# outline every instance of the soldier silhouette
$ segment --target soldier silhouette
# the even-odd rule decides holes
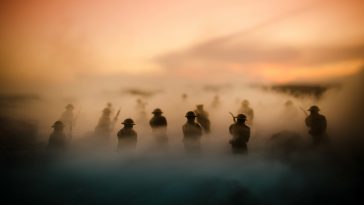
[[[126,118],[121,124],[125,125],[124,126],[117,134],[118,140],[118,149],[121,150],[135,148],[137,143],[137,134],[133,127],[135,124],[133,120],[129,118]]]
[[[112,114],[114,111],[114,110],[113,106],[111,102],[108,102],[105,109],[109,109],[110,113],[111,116]]]
[[[194,112],[196,113],[197,117],[197,121],[202,127],[205,133],[210,133],[210,121],[208,117],[208,113],[203,109],[203,105],[201,104],[200,104],[196,106],[197,108]]]
[[[187,122],[182,126],[183,134],[184,138],[183,139],[185,150],[191,152],[199,152],[200,150],[200,139],[202,135],[202,130],[201,126],[197,123],[195,122],[195,118],[197,117],[193,111],[190,111],[186,113],[185,117],[187,118]]]
[[[230,145],[231,143],[233,153],[247,153],[248,150],[247,145],[248,142],[250,137],[250,129],[245,123],[247,118],[244,114],[240,114],[234,119],[235,123],[231,125],[230,124],[229,131],[233,138],[234,139],[230,140]]]
[[[108,142],[111,134],[112,128],[112,123],[110,115],[111,115],[111,110],[108,108],[104,108],[102,112],[102,114],[95,129],[95,134],[96,138],[104,142]]]
[[[149,122],[150,125],[152,129],[153,134],[158,144],[165,144],[169,141],[168,140],[166,133],[167,125],[167,121],[165,117],[161,115],[163,113],[160,108],[156,108],[152,113],[154,115]]]
[[[305,122],[306,126],[310,128],[309,133],[312,137],[314,146],[315,145],[319,145],[325,143],[328,139],[327,132],[326,134],[327,126],[327,121],[325,116],[319,113],[320,109],[316,106],[314,105],[309,108],[310,113],[311,114],[306,117]]]
[[[241,106],[238,111],[238,113],[241,113],[247,116],[247,118],[248,124],[252,125],[253,124],[254,116],[254,111],[250,106],[250,104],[248,100],[243,100],[241,104]]]
[[[65,150],[67,143],[67,138],[63,130],[64,128],[64,123],[61,121],[56,121],[52,126],[54,130],[49,137],[48,148],[53,151],[61,151]]]
[[[220,107],[221,101],[220,103],[220,99],[218,95],[216,95],[216,97],[215,95],[211,104],[212,108],[216,108],[215,109]]]
[[[145,124],[143,123],[147,122],[147,120],[146,105],[148,104],[141,99],[139,97],[136,101],[136,107],[135,107],[138,114],[138,116],[136,120],[137,122]]]
[[[66,133],[69,141],[72,137],[72,132],[74,121],[74,112],[73,114],[74,106],[72,104],[68,104],[65,108],[66,109],[62,114],[59,120],[63,122],[66,130],[67,130]]]
[[[182,101],[186,101],[188,97],[189,96],[185,93],[184,93],[181,95]]]

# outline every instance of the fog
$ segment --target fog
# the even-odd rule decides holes
[[[147,81],[141,86],[132,80],[121,82],[111,80],[106,83],[82,83],[68,87],[39,90],[21,97],[13,97],[18,95],[5,95],[1,98],[2,108],[2,154],[3,172],[9,176],[5,181],[7,196],[4,201],[19,202],[27,201],[50,204],[173,204],[289,204],[350,203],[359,200],[359,186],[363,179],[363,155],[360,151],[363,147],[363,107],[363,95],[361,91],[364,73],[362,72],[354,76],[338,81],[339,87],[330,88],[319,98],[309,95],[295,96],[242,83],[213,84],[206,82],[159,82]],[[211,133],[202,137],[202,154],[189,154],[184,151],[182,140],[182,126],[186,120],[184,116],[187,111],[195,110],[197,104],[203,104],[210,115],[211,125]],[[233,120],[229,112],[236,114],[243,99],[248,99],[255,114],[251,127],[252,133],[248,146],[249,155],[233,155],[228,141],[231,137],[227,129]],[[46,149],[52,124],[59,119],[67,103],[72,103],[75,107],[74,113],[77,119],[74,126],[72,140],[66,152],[53,157]],[[301,109],[307,110],[313,104],[318,105],[328,120],[329,145],[319,148],[311,146],[311,139],[304,124],[305,113]],[[111,102],[113,106],[112,118],[120,108],[120,114],[110,139],[110,143],[106,145],[92,144],[90,137],[107,102]],[[148,122],[155,108],[161,108],[168,122],[167,134],[169,139],[168,150],[161,150],[155,143]],[[136,150],[129,152],[117,151],[117,132],[122,126],[121,122],[127,118],[133,118],[136,122],[135,129],[138,134],[138,140]],[[147,118],[143,121],[138,114],[137,98],[145,102]],[[288,99],[294,103],[294,110],[288,111],[284,105]],[[213,108],[212,103],[215,96],[219,96],[220,102],[219,106]],[[272,135],[287,130],[279,139],[273,139]],[[19,141],[9,140],[9,133]],[[187,94],[187,98],[182,98],[183,93]],[[21,199],[14,196],[21,194]]]

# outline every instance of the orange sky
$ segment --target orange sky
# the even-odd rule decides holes
[[[299,80],[324,80],[356,73],[363,63],[364,46],[364,3],[359,0],[318,0],[302,1],[280,0],[229,0],[225,1],[203,0],[156,0],[152,1],[142,0],[76,1],[37,0],[32,1],[6,0],[0,2],[0,41],[1,45],[0,52],[1,80],[3,88],[37,85],[62,84],[75,81],[81,76],[107,76],[111,75],[154,76],[173,78],[197,78],[214,80],[222,77],[227,80],[240,76],[248,81],[258,80],[268,82],[289,82]]]

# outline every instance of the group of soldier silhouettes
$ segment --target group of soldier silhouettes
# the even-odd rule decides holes
[[[187,112],[185,116],[187,120],[182,127],[184,148],[188,152],[199,152],[201,148],[201,135],[210,133],[210,122],[208,112],[205,111],[202,104],[196,106],[196,110]],[[247,144],[251,135],[250,126],[253,121],[254,113],[247,100],[245,100],[241,103],[241,107],[237,116],[232,115],[235,122],[229,126],[229,132],[232,138],[229,142],[231,146],[233,153],[247,153],[248,148]],[[55,150],[61,150],[65,149],[72,135],[72,129],[75,119],[73,114],[74,106],[69,104],[59,120],[53,124],[54,131],[50,135],[48,147]],[[321,115],[317,106],[312,106],[307,110],[311,113],[306,117],[305,122],[306,126],[309,127],[309,133],[312,137],[313,144],[317,145],[323,143],[327,138],[326,130],[327,126],[327,122],[325,116]],[[132,128],[135,124],[134,119],[128,118],[122,122],[123,126],[117,133],[118,143],[118,150],[130,150],[136,147],[138,139],[138,133]],[[168,125],[166,117],[164,117],[161,109],[157,108],[152,112],[153,116],[149,122],[154,137],[156,141],[160,146],[165,147],[168,145],[167,126]],[[111,118],[112,106],[110,102],[104,110],[95,129],[94,136],[100,138],[106,138],[110,136],[120,113],[120,109],[112,120]],[[101,139],[97,142],[103,141]]]

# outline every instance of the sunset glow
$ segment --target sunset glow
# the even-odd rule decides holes
[[[157,75],[167,78],[204,79],[212,79],[223,76],[227,81],[238,73],[246,74],[247,81],[262,80],[269,82],[288,82],[298,80],[327,80],[356,73],[363,63],[364,45],[364,20],[363,3],[359,0],[342,1],[338,0],[333,1],[317,0],[292,2],[287,0],[251,1],[247,0],[213,1],[202,0],[198,1],[127,1],[44,1],[1,1],[0,18],[1,63],[1,80],[3,88],[66,83],[77,81],[79,76],[152,76]]]

